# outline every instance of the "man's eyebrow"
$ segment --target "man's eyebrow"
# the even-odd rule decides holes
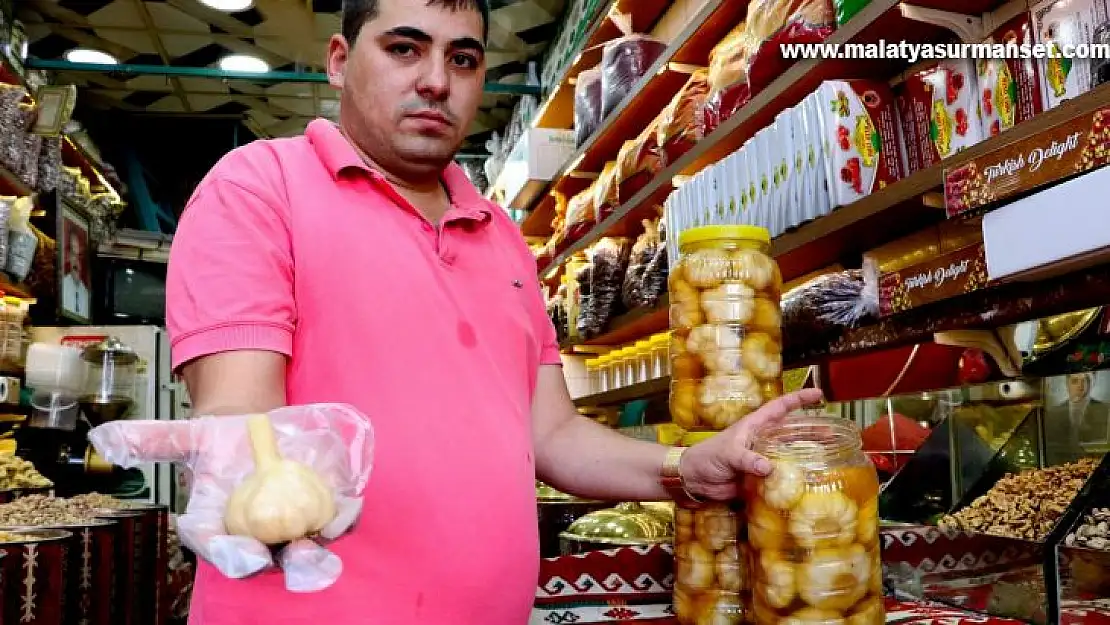
[[[468,50],[484,54],[485,50],[484,45],[477,39],[470,37],[462,37],[451,41],[451,48],[454,49]]]
[[[384,36],[401,37],[424,43],[429,43],[433,41],[432,37],[427,33],[420,29],[415,27],[405,26],[398,26],[382,33]]]

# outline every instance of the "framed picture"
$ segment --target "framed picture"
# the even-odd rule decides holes
[[[58,213],[57,238],[58,299],[60,316],[86,325],[91,322],[91,285],[89,218],[86,215],[73,207],[67,202],[61,202]]]
[[[77,90],[76,85],[43,85],[36,90],[35,100],[38,106],[38,111],[32,133],[42,136],[55,137],[60,135],[65,125],[69,122],[76,104]]]

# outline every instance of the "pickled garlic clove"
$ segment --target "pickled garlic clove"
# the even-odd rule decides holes
[[[692,252],[685,257],[682,263],[684,276],[691,285],[698,288],[713,288],[720,284],[722,280],[728,277],[732,259],[727,251],[719,249],[703,249]]]
[[[771,607],[781,609],[790,605],[798,594],[798,576],[795,565],[785,560],[781,552],[771,551],[765,551],[760,554],[759,568],[760,572],[756,592],[763,596]]]
[[[738,593],[744,585],[746,574],[746,557],[741,557],[742,547],[735,543],[727,546],[716,555],[716,574],[719,586],[721,590]]]
[[[885,625],[885,611],[883,603],[880,597],[876,596],[872,596],[867,598],[858,604],[846,620],[846,625]]]
[[[871,498],[859,509],[857,525],[857,542],[867,546],[875,544],[878,539],[879,522],[878,507],[878,502],[876,498]]]
[[[669,309],[671,328],[689,328],[697,326],[704,323],[705,319],[702,310],[699,305],[697,299],[687,301],[681,300],[673,302]]]
[[[789,510],[801,499],[805,490],[805,473],[799,466],[791,462],[782,460],[772,461],[772,472],[760,484],[760,495],[767,504],[780,510]]]
[[[746,283],[726,282],[714,288],[701,291],[700,301],[702,310],[710,323],[734,323],[745,324],[751,321],[755,311],[755,292]]]
[[[696,355],[689,353],[675,355],[672,359],[672,379],[679,380],[700,380],[705,374],[705,369],[700,358]]]
[[[800,609],[781,621],[781,625],[845,625],[845,620],[839,612],[819,609],[808,607]]]
[[[882,596],[884,592],[883,581],[883,569],[880,548],[877,546],[868,554],[872,564],[869,583],[869,590],[874,594]]]
[[[720,348],[705,355],[705,364],[707,369],[714,374],[719,375],[737,375],[744,372],[745,367],[741,351],[734,349],[721,349]]]
[[[753,501],[748,511],[748,518],[747,527],[748,541],[753,549],[760,551],[773,551],[783,549],[787,541],[787,532],[786,521],[782,515],[758,498]]]
[[[676,584],[680,584],[688,590],[706,590],[713,586],[715,572],[714,571],[715,559],[713,553],[697,541],[681,544],[676,551],[675,561],[676,571]]]
[[[680,382],[672,383],[672,388],[669,400],[670,412],[674,423],[685,430],[696,428],[699,422],[699,413],[698,386],[696,382],[688,384]]]
[[[756,250],[748,249],[741,249],[732,253],[733,266],[735,270],[732,275],[748,284],[757,291],[778,290],[776,282],[781,282],[780,272],[776,264],[768,255]]]
[[[744,612],[738,594],[716,590],[706,593],[702,598],[698,615],[696,621],[696,625],[738,625],[743,622]]]
[[[722,550],[728,545],[736,541],[739,528],[736,515],[726,504],[713,503],[694,512],[694,531],[698,541],[708,549],[714,552]]]
[[[853,545],[849,547],[817,550],[799,567],[798,578],[799,593],[803,600],[812,607],[824,610],[847,611],[868,593],[873,567],[869,554],[859,545]]]
[[[750,334],[743,339],[741,346],[741,352],[745,368],[762,381],[774,381],[781,375],[783,364],[780,345],[769,335],[761,332]]]
[[[740,336],[730,326],[706,324],[691,329],[686,343],[687,349],[695,354],[704,355],[710,354],[719,350],[739,350],[742,343]]]
[[[782,319],[780,307],[773,301],[763,298],[758,298],[754,300],[754,305],[752,317],[749,323],[749,327],[757,329],[770,335],[777,340],[781,340],[781,335]]]
[[[846,495],[840,492],[812,492],[804,494],[792,510],[789,525],[790,533],[800,545],[806,548],[817,548],[843,546],[853,543],[856,539],[858,523],[857,505]]]
[[[677,582],[673,592],[673,607],[679,623],[686,625],[694,625],[697,615],[697,603],[696,599],[698,595],[688,592]]]

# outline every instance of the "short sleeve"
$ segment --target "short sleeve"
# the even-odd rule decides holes
[[[529,301],[528,313],[540,344],[540,365],[563,365],[555,327],[547,312],[547,308],[543,288],[538,276],[535,258],[519,230],[514,225],[510,225],[508,229],[513,240],[515,248],[519,251],[523,275],[530,276],[526,285],[534,295]],[[502,209],[494,207],[499,211]]]
[[[227,351],[259,350],[291,355],[296,309],[293,293],[294,268],[287,211],[276,196],[267,197],[243,184],[224,177],[210,175],[195,192],[182,215],[171,249],[166,290],[167,328],[170,337],[172,366],[174,370],[197,358]]]

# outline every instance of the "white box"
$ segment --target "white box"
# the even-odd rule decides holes
[[[570,130],[539,128],[530,128],[523,132],[507,158],[495,185],[504,191],[504,207],[523,210],[529,208],[534,199],[543,189],[562,169],[575,152],[574,132]]]
[[[983,216],[983,229],[988,275],[991,280],[1025,280],[1042,279],[1096,265],[1110,258],[1110,212],[1106,207],[1105,196],[1110,184],[1110,167],[1104,167],[1004,206]]]

